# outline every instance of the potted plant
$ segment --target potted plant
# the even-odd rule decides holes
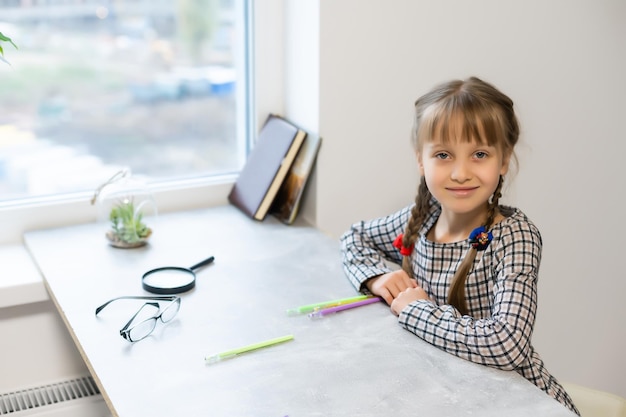
[[[109,219],[111,223],[111,228],[106,234],[112,246],[123,248],[130,248],[139,247],[145,245],[153,231],[143,222],[143,214],[140,209],[136,208],[132,199],[123,199],[112,207],[109,215]]]
[[[98,206],[98,221],[103,223],[108,221],[109,226],[105,234],[107,239],[112,246],[119,248],[134,248],[146,245],[148,240],[152,233],[152,229],[146,225],[143,219],[147,216],[153,219],[157,214],[156,203],[146,184],[132,176],[129,168],[124,168],[115,174],[107,181],[96,189],[90,203]]]

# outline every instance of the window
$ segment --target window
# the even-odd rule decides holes
[[[0,31],[14,40],[19,50],[5,44],[5,57],[12,65],[0,62],[0,203],[26,198],[92,191],[124,167],[151,183],[173,180],[182,181],[237,172],[245,159],[250,116],[248,44],[248,3],[242,0],[0,0]]]

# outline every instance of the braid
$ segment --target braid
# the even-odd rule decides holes
[[[471,246],[464,259],[454,275],[448,296],[448,303],[458,309],[461,314],[465,315],[469,313],[466,301],[465,292],[465,285],[466,279],[471,270],[477,254],[477,249]],[[496,216],[503,183],[503,177],[500,176],[498,184],[491,199],[488,210],[487,218],[484,225],[486,230],[492,227]]]
[[[476,257],[477,250],[471,246],[464,259],[454,275],[448,296],[448,304],[449,304],[455,307],[464,315],[468,314],[468,309],[465,296],[465,281]]]
[[[501,192],[503,185],[503,178],[504,177],[500,176],[498,184],[491,199],[488,211],[488,215],[484,225],[486,230],[489,230],[493,224],[495,217],[497,214],[497,209],[499,205],[499,200],[502,196]]]
[[[416,241],[419,235],[419,229],[429,213],[430,207],[431,194],[426,184],[425,178],[422,177],[419,185],[418,192],[415,199],[415,204],[411,211],[411,215],[408,222],[403,236],[402,245],[407,248],[411,247]],[[413,274],[410,256],[403,256],[402,265],[403,270],[407,273],[409,277],[413,277]]]

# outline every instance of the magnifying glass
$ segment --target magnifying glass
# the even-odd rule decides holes
[[[142,286],[144,290],[156,294],[176,294],[188,291],[194,288],[196,279],[195,270],[201,267],[209,264],[214,261],[214,257],[212,256],[188,268],[172,266],[162,267],[150,270],[142,275]]]

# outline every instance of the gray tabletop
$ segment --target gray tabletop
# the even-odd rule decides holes
[[[427,344],[401,328],[385,303],[372,304],[313,320],[306,315],[288,316],[286,310],[296,306],[357,295],[341,269],[338,242],[304,224],[286,226],[269,216],[263,223],[251,220],[230,205],[202,210],[161,215],[153,223],[154,233],[148,246],[137,249],[117,249],[108,245],[104,235],[106,224],[91,224],[25,233],[25,244],[42,272],[47,288],[114,415],[126,417],[217,416],[291,417],[304,416],[571,416],[575,415],[516,373],[496,370],[462,360]],[[197,271],[196,287],[183,295],[178,317],[166,324],[160,323],[148,338],[133,344],[123,339],[118,332],[141,305],[140,301],[116,301],[95,317],[95,308],[112,297],[134,295],[151,295],[142,289],[141,276],[149,269],[169,265],[189,267],[211,255],[215,256],[215,263]],[[207,355],[285,335],[294,335],[294,340],[209,365],[203,360]]]

